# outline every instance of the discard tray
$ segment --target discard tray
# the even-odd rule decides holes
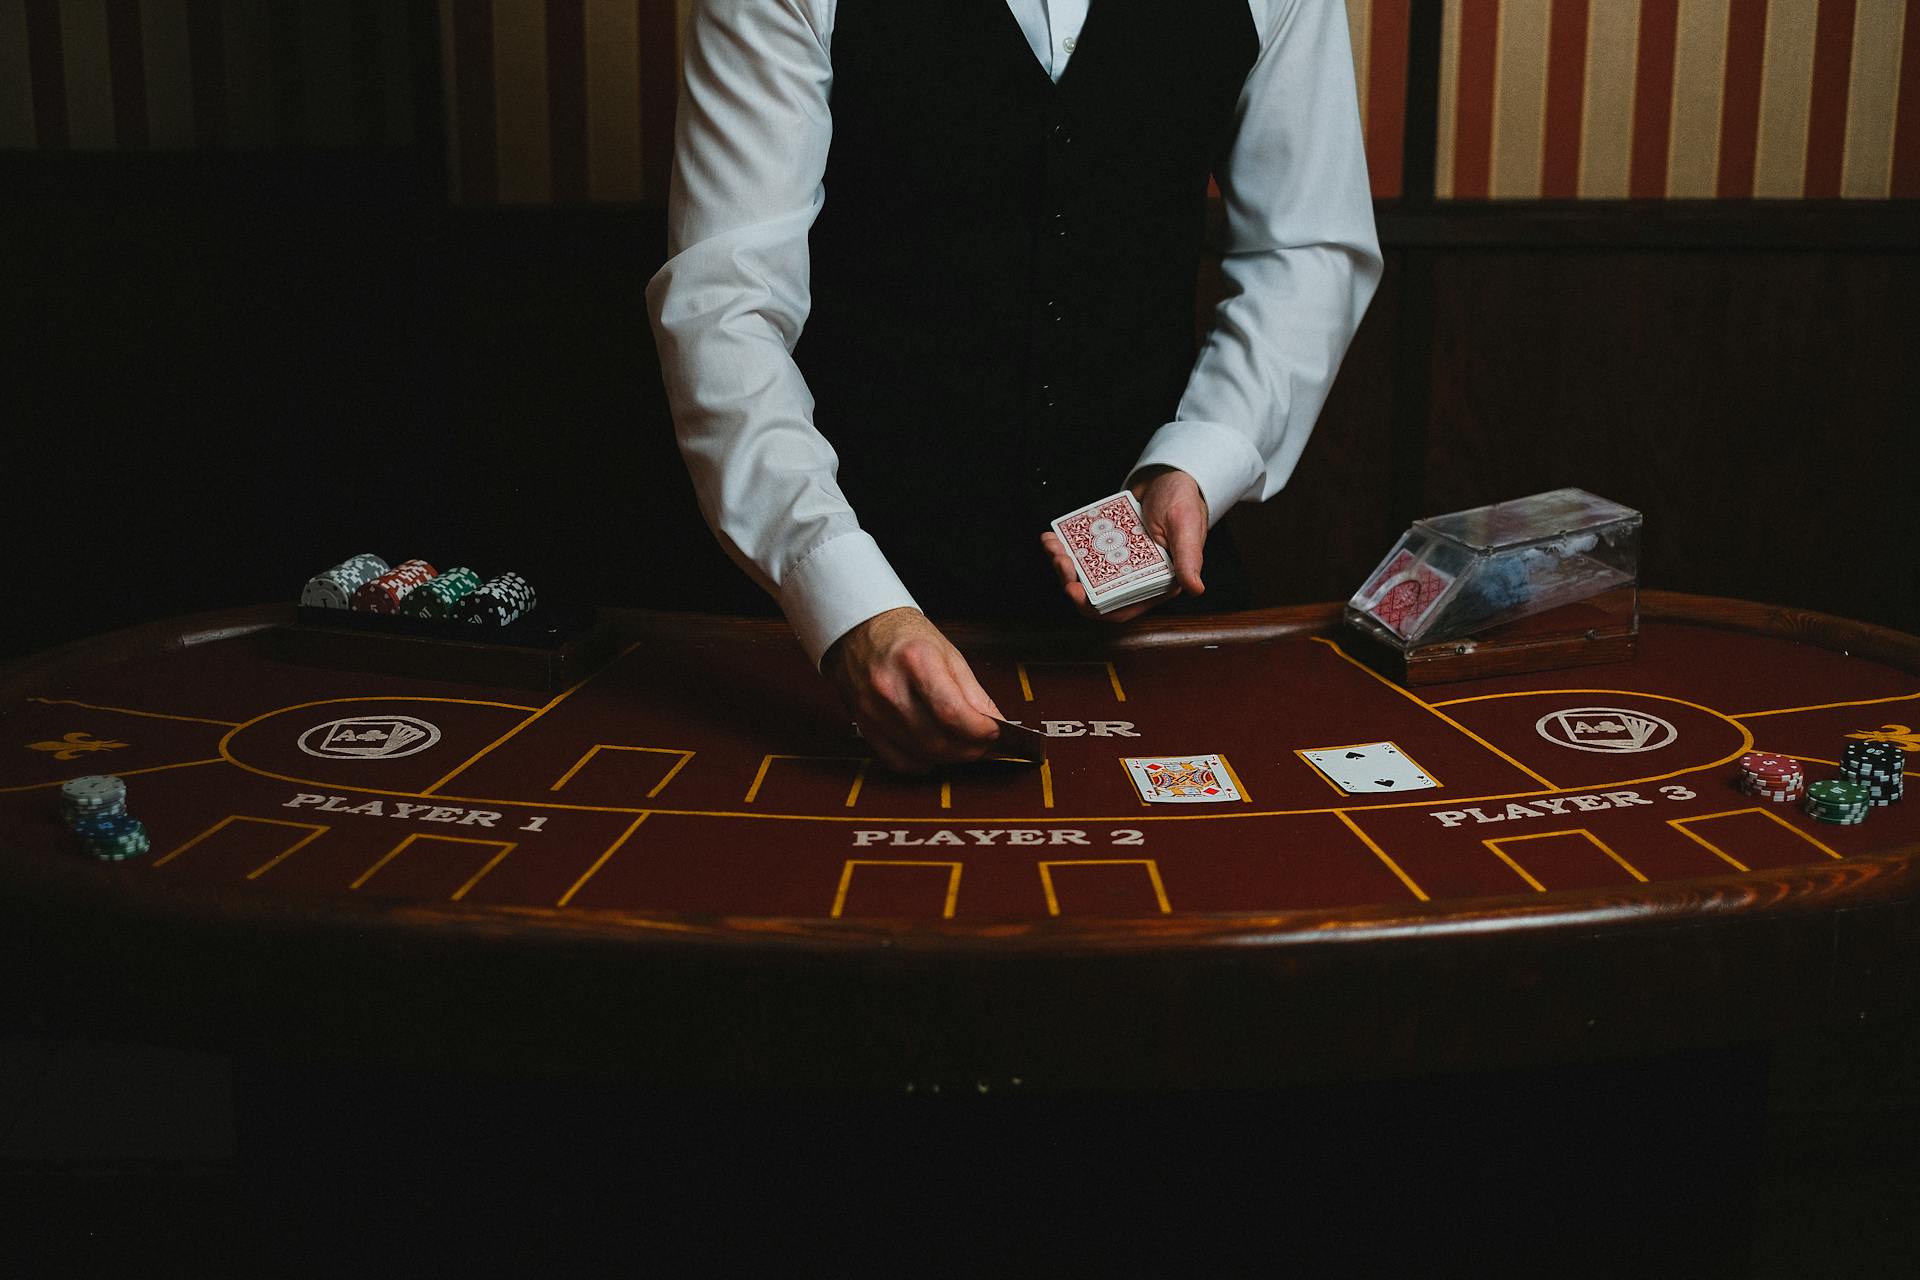
[[[1367,631],[1351,632],[1358,656],[1392,680],[1409,687],[1626,661],[1635,657],[1637,642],[1637,586],[1629,585],[1584,600],[1522,618],[1471,637],[1404,647],[1382,641]]]
[[[275,657],[314,666],[385,673],[553,692],[569,687],[609,661],[615,649],[614,629],[593,608],[542,605],[507,627],[485,627],[470,623],[298,606],[292,624],[265,633]]]

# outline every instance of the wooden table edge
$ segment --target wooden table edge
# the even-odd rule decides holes
[[[650,948],[728,947],[919,953],[1013,953],[1332,946],[1383,940],[1567,930],[1612,931],[1700,922],[1717,918],[1833,911],[1915,897],[1920,889],[1920,845],[1772,874],[1748,873],[1664,883],[1628,892],[1581,891],[1338,910],[1097,920],[943,922],[685,915],[450,904],[381,904],[328,899],[281,899],[210,888],[127,886],[114,868],[0,860],[0,876],[36,893],[52,893],[88,907],[294,927],[330,922],[359,929],[427,930],[478,941],[507,930],[523,945],[536,934],[571,943],[586,941]],[[1920,673],[1920,637],[1831,615],[1723,598],[1646,590],[1640,594],[1643,617],[1771,635],[1832,648]],[[27,657],[0,670],[0,699],[80,666],[256,633],[292,621],[291,606],[253,605],[138,626]],[[1342,604],[1315,603],[1210,617],[1148,619],[1105,641],[1115,651],[1185,644],[1248,643],[1326,631],[1339,625]],[[791,639],[784,621],[625,609],[606,611],[626,641],[667,633],[725,631]],[[957,643],[1059,643],[1059,630],[1028,634],[962,622],[951,627]],[[1084,633],[1067,632],[1073,643],[1085,644]]]

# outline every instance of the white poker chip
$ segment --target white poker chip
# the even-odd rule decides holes
[[[302,606],[337,609],[350,609],[353,592],[359,587],[389,570],[384,559],[370,553],[362,553],[340,563],[308,580],[302,591],[300,602]]]
[[[79,807],[97,807],[109,804],[125,802],[126,786],[122,779],[109,775],[94,775],[71,779],[61,786],[63,799]]]

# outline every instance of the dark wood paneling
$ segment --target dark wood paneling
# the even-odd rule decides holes
[[[15,544],[42,549],[19,566],[0,650],[16,653],[112,626],[238,601],[278,599],[329,556],[370,548],[517,565],[558,591],[618,603],[769,608],[706,533],[672,442],[642,294],[665,243],[661,217],[632,209],[450,211],[438,160],[294,157],[224,161],[40,155],[0,167],[0,226],[13,250],[0,270],[0,339],[23,358],[8,387],[23,474],[58,477],[15,494],[5,520]],[[1620,206],[1381,210],[1388,271],[1293,480],[1271,503],[1232,513],[1259,605],[1345,598],[1413,517],[1574,483],[1647,512],[1647,583],[1796,604],[1920,631],[1909,549],[1920,380],[1920,237],[1901,239],[1913,208]]]
[[[1754,598],[1828,610],[1908,629],[1920,628],[1911,555],[1920,373],[1915,344],[1920,255],[1909,252],[1561,252],[1519,250],[1445,253],[1436,257],[1432,417],[1423,508],[1448,511],[1564,485],[1578,485],[1634,507],[1647,515],[1642,579],[1655,586]]]
[[[1875,249],[1910,252],[1920,245],[1920,201],[1761,201],[1644,199],[1622,200],[1461,201],[1436,204],[1410,200],[1376,207],[1381,243],[1403,249],[1528,248],[1692,249],[1708,252],[1759,249],[1847,252]]]

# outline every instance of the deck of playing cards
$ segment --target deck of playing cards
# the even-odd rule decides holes
[[[1173,571],[1165,551],[1145,531],[1138,503],[1130,491],[1122,491],[1052,521],[1052,529],[1067,549],[1091,605],[1102,614],[1164,594],[1173,583]]]

